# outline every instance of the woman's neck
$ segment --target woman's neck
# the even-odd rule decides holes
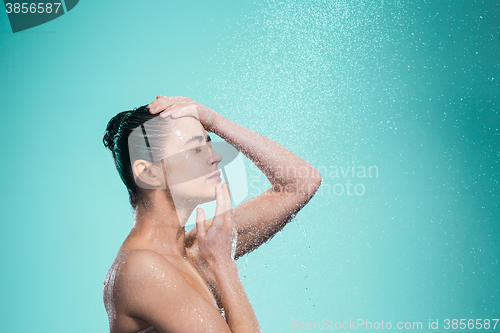
[[[185,225],[194,208],[189,206],[176,207],[172,201],[159,191],[153,191],[144,202],[139,203],[135,211],[134,226],[127,239],[135,243],[143,248],[147,248],[164,255],[179,257],[179,256],[186,257],[186,253],[184,240],[185,234]]]

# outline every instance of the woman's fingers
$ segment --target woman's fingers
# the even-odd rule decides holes
[[[227,182],[225,184],[224,182],[225,192],[226,202],[226,206],[227,210],[231,210],[232,208],[232,203],[230,193],[229,186]]]
[[[234,260],[234,256],[236,248],[236,239],[237,235],[232,219],[231,202],[227,183],[223,185],[218,184],[216,188],[216,194],[217,204],[214,218],[210,227],[205,231],[205,216],[203,210],[198,207],[196,219],[197,237],[199,241],[199,246],[201,254],[207,261],[220,260],[224,262],[228,260]]]
[[[223,188],[224,195],[225,211],[224,215],[225,214],[224,219],[227,224],[228,222],[231,227],[232,227],[232,204],[228,183],[224,183]]]
[[[155,100],[148,105],[149,111],[153,114],[155,114],[163,111],[175,104],[181,102],[187,102],[188,100],[189,99],[181,96],[176,97],[158,96],[157,96],[156,100]]]
[[[170,116],[175,119],[188,116],[192,116],[198,119],[199,119],[196,104],[193,102],[180,102],[170,107],[160,114],[161,117],[165,118],[169,116]]]
[[[205,225],[205,215],[203,209],[199,208],[197,208],[196,214],[197,212],[196,219],[196,226],[197,238],[204,238],[206,234]]]
[[[217,194],[217,202],[216,215],[218,211],[218,213],[221,214],[228,211],[232,209],[232,204],[229,191],[228,185],[229,184],[226,183],[222,184],[218,184],[218,188],[219,192]]]
[[[185,103],[181,102],[177,102],[175,104],[167,105],[169,106],[166,108],[160,113],[160,117],[165,118],[169,117],[170,116],[174,113],[182,111],[183,108],[185,108]]]
[[[221,184],[219,183],[216,187],[216,208],[215,212],[214,221],[212,222],[216,222],[218,216],[224,213],[225,209],[225,203],[223,189]]]

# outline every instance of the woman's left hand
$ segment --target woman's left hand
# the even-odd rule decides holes
[[[188,97],[179,97],[157,96],[156,100],[149,104],[148,107],[152,114],[160,113],[160,117],[165,118],[170,116],[175,119],[180,117],[193,116],[199,120],[205,129],[212,132],[215,112],[209,108],[195,101]]]

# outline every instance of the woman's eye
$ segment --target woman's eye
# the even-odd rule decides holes
[[[195,151],[197,153],[201,153],[202,149],[198,147],[196,148],[194,148],[193,151]]]

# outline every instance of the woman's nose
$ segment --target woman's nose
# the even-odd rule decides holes
[[[215,165],[216,169],[218,165],[222,160],[222,156],[214,150],[211,147],[210,150],[210,161],[212,165]]]

